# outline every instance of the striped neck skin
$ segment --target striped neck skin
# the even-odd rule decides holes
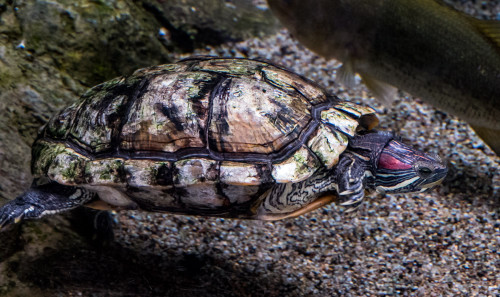
[[[441,183],[447,174],[447,168],[438,156],[430,155],[417,150],[398,141],[392,139],[382,151],[380,155],[375,175],[374,181],[376,189],[380,192],[395,193],[399,193],[422,192],[433,188]]]

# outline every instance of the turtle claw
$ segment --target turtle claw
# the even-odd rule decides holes
[[[358,182],[346,184],[343,184],[340,186],[347,189],[339,193],[339,205],[346,207],[350,211],[354,210],[363,202],[364,198],[364,190],[363,185],[361,180],[358,180]]]
[[[353,200],[348,200],[341,203],[340,204],[340,205],[345,207],[345,212],[348,213],[355,211],[362,203],[364,197],[359,198],[361,199]]]
[[[350,193],[350,195],[339,195],[340,199],[343,202],[338,203],[342,206],[346,207],[348,212],[355,210],[363,202],[364,198],[364,189],[363,191]]]

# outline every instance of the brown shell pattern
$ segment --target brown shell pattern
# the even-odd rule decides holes
[[[218,201],[210,201],[214,205],[225,205],[236,203],[232,197],[257,195],[261,184],[296,182],[308,179],[318,168],[334,166],[347,145],[348,139],[360,129],[372,129],[378,122],[372,109],[341,101],[333,96],[329,96],[317,85],[291,72],[265,62],[244,59],[192,58],[173,64],[158,66],[139,70],[129,77],[120,77],[97,86],[85,93],[79,102],[65,109],[49,121],[33,146],[33,170],[35,175],[43,175],[62,183],[137,188],[186,189],[198,195],[200,191],[210,191],[204,196],[223,197]],[[213,188],[195,189],[189,185],[213,184]],[[234,192],[229,196],[216,194],[224,190]],[[227,185],[246,186],[246,189],[226,187]]]

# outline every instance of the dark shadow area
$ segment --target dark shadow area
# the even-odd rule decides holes
[[[76,232],[85,239],[87,243],[98,251],[100,251],[114,244],[114,236],[113,227],[114,223],[113,219],[108,211],[97,210],[86,207],[79,207],[70,211],[67,216],[68,219],[71,224],[71,229]]]
[[[282,278],[276,273],[276,277],[261,277],[258,273],[244,271],[244,267],[235,266],[233,262],[215,258],[213,256],[187,253],[180,255],[170,255],[166,257],[149,254],[140,254],[136,251],[121,246],[117,244],[113,244],[101,252],[89,247],[78,247],[46,250],[41,256],[34,258],[25,258],[19,262],[10,263],[9,269],[18,276],[21,281],[28,283],[46,292],[48,296],[57,295],[69,296],[78,292],[82,292],[84,296],[225,296],[280,296],[301,295],[297,287],[281,283]]]
[[[474,193],[478,195],[491,195],[493,192],[493,183],[492,179],[496,172],[491,172],[485,173],[478,168],[469,167],[460,160],[459,159],[460,164],[448,162],[447,165],[448,169],[448,173],[441,187],[442,187],[444,194],[453,193],[453,194],[462,193]]]
[[[5,229],[0,232],[0,263],[2,262],[16,252],[22,249],[24,243],[21,239],[21,229],[19,224],[15,224],[10,226],[11,227]]]
[[[496,172],[490,172],[484,173],[478,168],[467,166],[460,161],[460,164],[448,162],[448,174],[441,186],[436,189],[441,197],[452,195],[453,199],[457,201],[465,201],[471,205],[471,207],[479,207],[484,206],[493,211],[500,211],[500,195],[494,191],[493,177]]]
[[[143,2],[142,5],[144,9],[153,15],[156,20],[166,28],[170,33],[172,42],[174,46],[168,46],[167,48],[172,51],[175,50],[175,46],[184,52],[193,52],[195,48],[205,45],[219,45],[227,41],[236,41],[227,36],[224,36],[222,32],[218,32],[210,28],[195,27],[192,31],[197,33],[193,36],[183,30],[175,27],[164,15],[162,11],[160,11],[156,5],[147,2]]]

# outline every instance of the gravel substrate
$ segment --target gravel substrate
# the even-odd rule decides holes
[[[394,106],[388,110],[376,102],[363,85],[347,91],[335,81],[335,72],[340,63],[320,58],[292,40],[285,29],[278,34],[265,39],[257,39],[196,51],[201,55],[234,56],[266,59],[284,66],[317,82],[343,99],[373,106],[381,112],[381,130],[395,130],[405,140],[426,151],[438,154],[448,162],[450,173],[443,186],[431,192],[415,195],[388,195],[370,194],[363,205],[354,213],[347,213],[333,204],[298,218],[275,222],[265,222],[179,216],[133,212],[124,212],[114,215],[118,222],[115,237],[119,244],[143,254],[160,256],[164,259],[177,259],[181,264],[176,268],[179,273],[188,273],[193,278],[190,287],[174,288],[170,293],[188,296],[375,296],[395,295],[416,296],[500,296],[500,178],[498,174],[500,160],[474,133],[467,124],[452,116],[437,110],[419,100],[401,92]],[[499,2],[477,1],[463,4],[467,11],[486,18],[495,18],[500,10]]]

